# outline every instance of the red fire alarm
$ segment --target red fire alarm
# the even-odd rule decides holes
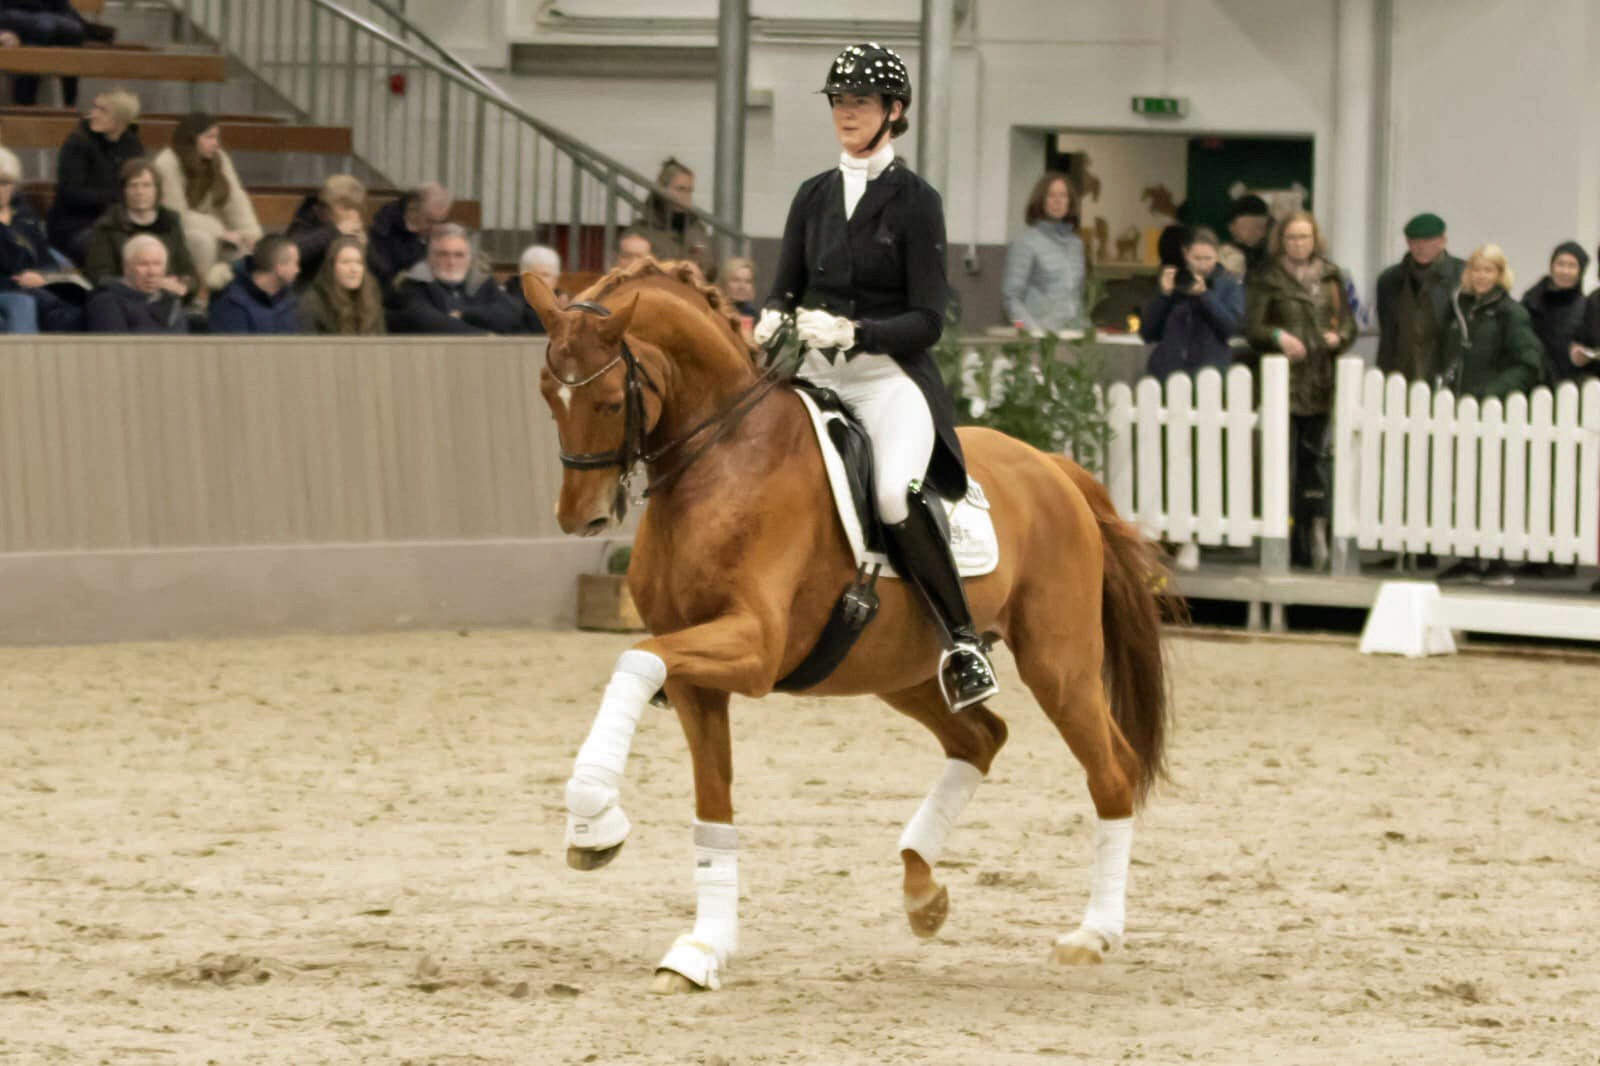
[[[388,79],[388,88],[392,95],[402,96],[406,93],[407,87],[407,75],[403,72],[391,73]]]

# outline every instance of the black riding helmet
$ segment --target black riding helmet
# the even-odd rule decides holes
[[[830,97],[841,94],[878,95],[884,98],[886,112],[889,100],[899,100],[902,104],[901,117],[892,123],[887,118],[870,145],[875,149],[886,132],[902,135],[908,127],[905,116],[912,104],[912,88],[908,71],[904,62],[896,53],[873,42],[848,46],[837,56],[830,66],[825,85],[819,92]]]

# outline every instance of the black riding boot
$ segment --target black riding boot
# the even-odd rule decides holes
[[[994,672],[975,629],[949,541],[948,527],[942,506],[915,481],[908,489],[909,517],[901,523],[884,526],[890,558],[903,578],[913,583],[928,606],[938,629],[944,650],[938,677],[947,703],[952,711],[959,711],[999,692]]]

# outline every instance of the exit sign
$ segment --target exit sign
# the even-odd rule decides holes
[[[1132,108],[1135,113],[1153,117],[1169,117],[1179,118],[1187,116],[1188,106],[1187,98],[1159,96],[1134,96],[1132,100]]]

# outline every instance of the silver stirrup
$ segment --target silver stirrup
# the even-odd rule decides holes
[[[937,675],[941,693],[953,714],[997,695],[999,690],[992,663],[981,647],[964,643],[943,652],[940,659]],[[990,684],[981,691],[962,700],[957,700],[954,693],[946,686],[946,667],[950,659],[959,652],[965,652],[977,655],[987,670],[991,679]]]

